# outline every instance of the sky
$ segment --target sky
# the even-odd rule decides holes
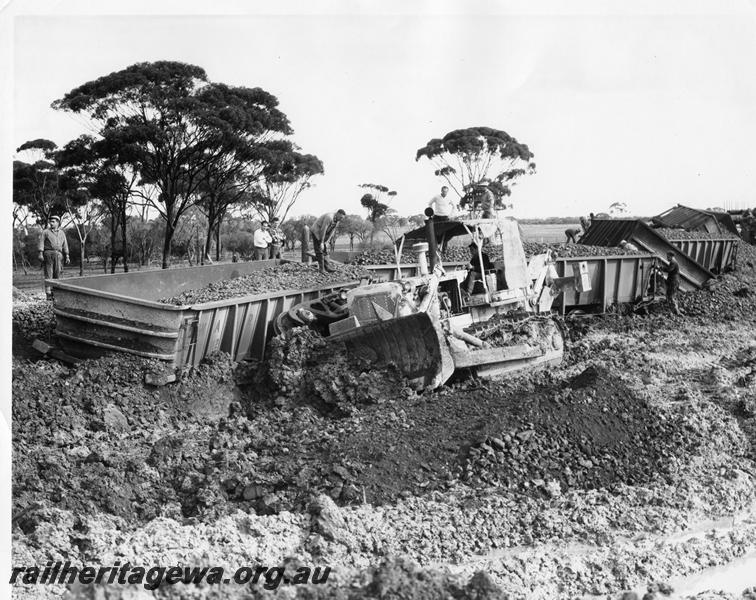
[[[276,14],[258,7],[256,14],[214,15],[116,15],[50,14],[19,15],[14,19],[12,147],[41,136],[62,144],[88,130],[83,118],[51,109],[50,103],[84,82],[142,61],[175,60],[203,66],[212,81],[266,89],[278,98],[294,129],[293,140],[306,152],[319,156],[326,170],[296,204],[292,214],[317,214],[338,208],[360,214],[361,183],[380,183],[399,192],[390,205],[401,214],[419,214],[442,185],[428,160],[415,161],[416,149],[451,130],[480,125],[501,129],[530,146],[538,172],[520,180],[511,197],[518,217],[564,216],[606,211],[613,202],[625,202],[632,214],[652,215],[678,203],[701,208],[756,206],[756,172],[752,142],[756,136],[756,11],[733,3],[724,14],[710,4],[666,4],[667,10],[607,10],[593,3],[569,14],[546,10],[501,10],[505,3],[472,3],[470,12],[460,3],[440,3],[444,11],[419,2],[393,12],[365,2],[348,4],[328,2],[314,14]]]

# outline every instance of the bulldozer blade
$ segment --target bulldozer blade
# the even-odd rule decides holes
[[[404,317],[371,323],[330,337],[333,342],[342,342],[350,353],[378,368],[393,365],[414,385],[419,388],[435,388],[447,381],[454,371],[454,365],[442,331],[426,313],[418,313]]]

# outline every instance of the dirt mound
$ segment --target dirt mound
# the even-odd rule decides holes
[[[375,368],[367,361],[351,354],[343,344],[325,339],[306,327],[299,327],[291,330],[271,340],[262,369],[255,385],[255,396],[261,400],[284,397],[302,404],[311,404],[335,416],[342,416],[353,413],[361,406],[381,403],[389,399],[400,397],[405,389],[404,379],[398,369],[392,365],[382,368]]]
[[[590,367],[562,389],[547,388],[536,392],[533,398],[515,408],[510,420],[498,435],[491,435],[471,448],[459,474],[465,480],[526,489],[534,487],[547,491],[548,481],[557,482],[556,491],[578,487],[590,489],[622,483],[633,484],[644,483],[657,477],[667,475],[675,457],[694,451],[700,443],[684,423],[673,422],[669,417],[635,396],[622,382],[603,369]]]
[[[679,304],[685,315],[704,318],[704,320],[753,320],[756,316],[756,248],[742,241],[737,244],[737,264],[735,269],[730,273],[725,274],[713,281],[709,287],[695,292],[680,295]]]
[[[638,482],[666,475],[673,458],[696,447],[696,434],[682,420],[669,419],[629,393],[620,381],[603,371],[580,377],[567,387],[543,374],[535,378],[518,378],[481,388],[473,381],[419,396],[407,392],[396,375],[348,370],[343,353],[326,353],[316,340],[321,356],[302,361],[306,369],[320,370],[311,383],[308,373],[296,380],[282,370],[271,374],[291,392],[284,402],[257,403],[253,397],[242,398],[233,383],[234,369],[228,357],[219,357],[169,387],[151,388],[143,383],[144,371],[159,367],[151,361],[121,355],[87,362],[72,370],[50,363],[15,362],[13,375],[14,411],[14,500],[17,510],[41,499],[73,511],[103,511],[131,520],[145,520],[160,515],[209,518],[240,508],[264,513],[304,509],[312,494],[326,493],[339,503],[384,502],[446,488],[461,479],[474,487],[504,485],[537,495],[552,478],[563,489],[607,486],[621,482]],[[309,333],[299,332],[301,354],[307,356]]]
[[[509,597],[493,581],[489,575],[482,571],[477,572],[465,585],[458,578],[449,574],[419,567],[410,561],[402,558],[389,558],[382,561],[378,566],[370,568],[362,577],[362,582],[353,584],[351,588],[331,586],[314,586],[297,594],[297,598],[319,599],[334,598],[341,600],[356,600],[367,599],[396,600],[408,598],[420,600],[435,600],[441,598],[460,600],[504,600]]]
[[[354,281],[370,277],[369,273],[362,269],[349,265],[339,265],[333,273],[319,273],[316,266],[297,263],[284,263],[274,267],[270,267],[236,278],[211,283],[202,288],[187,290],[175,296],[158,299],[161,303],[181,305],[210,302],[245,296],[292,289],[301,290],[320,287],[326,285]]]
[[[84,513],[101,510],[129,519],[149,519],[164,511],[191,502],[180,488],[165,485],[165,475],[171,468],[170,461],[160,462],[156,458],[170,455],[164,448],[177,449],[171,437],[160,437],[159,431],[179,432],[206,424],[227,414],[236,397],[231,376],[232,362],[220,358],[209,362],[174,386],[156,389],[143,384],[145,372],[162,369],[161,363],[126,355],[114,355],[84,362],[71,370],[53,362],[14,360],[12,375],[13,424],[14,507],[20,510],[37,500],[47,500],[61,508]],[[204,450],[195,456],[199,464],[205,459]]]

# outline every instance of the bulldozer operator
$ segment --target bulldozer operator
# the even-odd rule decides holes
[[[476,282],[482,282],[485,273],[494,269],[494,266],[487,253],[478,251],[478,245],[474,242],[469,245],[471,257],[470,263],[467,264],[468,273],[463,285],[463,289],[469,295],[473,294]]]

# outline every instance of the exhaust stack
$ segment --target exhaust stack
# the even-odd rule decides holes
[[[412,251],[415,253],[418,266],[418,270],[420,275],[428,275],[429,271],[428,267],[427,254],[429,246],[427,242],[420,242],[412,245]]]
[[[431,271],[434,271],[437,259],[437,245],[435,233],[434,220],[433,218],[434,212],[431,207],[427,207],[424,212],[427,218],[426,223],[426,236],[428,247],[430,265],[429,266]]]

